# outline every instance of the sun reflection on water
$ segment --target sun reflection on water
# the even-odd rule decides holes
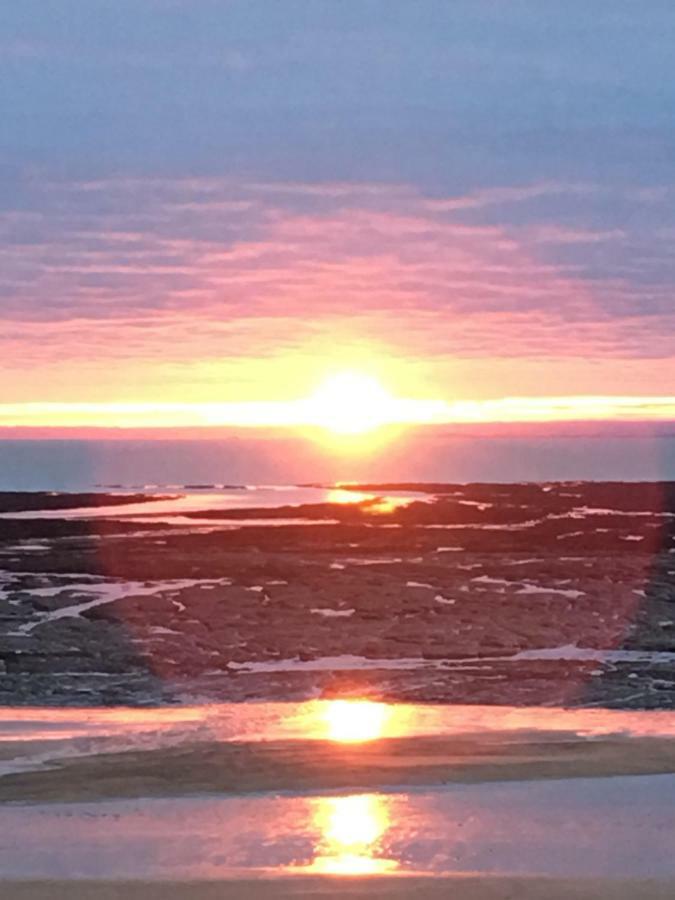
[[[320,798],[313,801],[312,827],[316,833],[314,852],[311,862],[299,868],[304,872],[338,875],[370,875],[390,873],[399,868],[399,862],[382,854],[382,838],[392,825],[391,807],[392,799],[384,795],[363,794],[349,796]],[[394,707],[380,702],[358,699],[340,699],[321,703],[305,723],[309,731],[335,742],[353,744],[368,742],[386,736]]]
[[[386,726],[391,714],[391,708],[387,704],[364,700],[336,700],[330,702],[323,711],[328,732],[328,738],[335,741],[347,743],[354,743],[370,741],[384,736]]]
[[[381,840],[391,826],[390,797],[368,794],[321,799],[317,801],[314,823],[319,833],[315,857],[306,869],[312,872],[320,872],[325,874],[348,875],[382,874],[395,871],[399,865],[399,861],[381,856]]]
[[[367,493],[355,490],[337,487],[330,490],[326,497],[326,502],[343,505],[349,505],[365,503],[375,500],[375,496],[371,493]]]
[[[288,714],[279,716],[273,729],[268,726],[265,735],[267,739],[272,735],[289,739],[330,741],[342,744],[358,744],[380,739],[408,737],[421,732],[418,723],[422,715],[416,707],[405,704],[397,704],[356,697],[343,697],[334,699],[308,701],[293,707]],[[422,734],[429,730],[422,725]]]
[[[367,513],[382,515],[387,515],[402,507],[408,506],[412,501],[410,497],[381,496],[371,493],[367,493],[351,489],[337,487],[329,491],[326,498],[326,502],[340,505],[353,506],[360,505]]]

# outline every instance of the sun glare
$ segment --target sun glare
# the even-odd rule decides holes
[[[321,836],[317,855],[308,868],[309,871],[337,875],[362,875],[381,874],[395,871],[398,867],[398,860],[381,857],[380,842],[391,825],[388,798],[374,795],[356,795],[352,796],[319,799],[315,822]]]
[[[377,739],[382,736],[390,711],[386,704],[363,700],[337,700],[332,702],[326,707],[325,716],[328,728],[328,735],[331,740],[347,743],[364,742]]]
[[[395,404],[395,400],[374,377],[359,372],[345,371],[328,377],[319,387],[307,402],[312,423],[338,434],[363,434],[393,420],[392,409]]]

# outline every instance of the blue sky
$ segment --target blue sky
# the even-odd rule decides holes
[[[612,177],[650,184],[668,176],[675,86],[671,51],[675,28],[675,10],[670,2],[527,2],[367,0],[245,0],[241,2],[155,2],[151,0],[32,0],[2,7],[0,49],[2,62],[3,154],[10,164],[45,163],[75,172],[121,167],[144,171],[255,173],[267,177],[412,180],[439,191],[529,177]]]

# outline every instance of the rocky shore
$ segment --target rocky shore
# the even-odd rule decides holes
[[[151,520],[153,495],[0,495],[0,705],[133,705],[200,700],[287,699],[365,694],[390,700],[675,709],[675,484],[574,483],[535,485],[349,485],[349,489],[370,495],[363,501],[258,509],[204,509],[183,514],[180,525],[124,517],[124,505],[146,501]],[[24,511],[67,509],[111,505],[110,517],[22,517]],[[415,491],[418,498],[403,504],[385,500],[392,491]]]

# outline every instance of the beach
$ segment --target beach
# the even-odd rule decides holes
[[[377,740],[366,749],[371,769],[367,777],[355,767],[351,787],[327,789],[328,780],[312,778],[312,759],[319,748],[305,748],[306,778],[270,788],[264,778],[249,795],[250,784],[235,785],[215,779],[179,784],[182,775],[164,759],[145,769],[142,779],[118,760],[100,757],[98,774],[85,765],[80,777],[91,782],[109,768],[100,788],[74,794],[67,769],[59,790],[24,793],[19,802],[3,797],[0,843],[0,896],[9,898],[159,896],[191,897],[354,896],[454,896],[471,898],[532,897],[667,897],[675,884],[675,868],[669,848],[675,821],[670,800],[675,783],[671,739],[659,765],[646,764],[645,743],[627,738],[620,756],[593,747],[592,739],[578,740],[572,749],[559,748],[566,764],[537,770],[537,761],[562,738],[525,739],[502,735],[500,739],[464,741],[464,749],[491,757],[491,770],[479,764],[453,781],[447,758],[442,779],[411,753],[406,770],[390,764],[400,749]],[[343,765],[367,748],[362,744],[343,755]],[[388,767],[389,786],[379,786]],[[533,767],[521,768],[529,756]]]
[[[467,876],[459,878],[401,879],[382,878],[377,880],[356,878],[348,880],[328,877],[307,879],[299,883],[286,880],[205,882],[178,884],[174,883],[114,882],[110,883],[92,882],[75,886],[70,882],[56,882],[0,883],[0,896],[5,900],[123,900],[219,900],[224,897],[228,900],[275,900],[279,898],[320,898],[324,900],[343,898],[398,898],[420,897],[426,900],[437,900],[450,896],[459,900],[606,900],[670,900],[675,890],[675,881],[562,880],[529,878],[500,878],[490,879]]]
[[[321,696],[374,696],[394,701],[664,709],[675,706],[673,584],[673,484],[570,483],[535,485],[367,485],[221,489],[211,487],[166,497],[166,492],[127,499],[101,494],[93,505],[62,494],[41,511],[35,496],[13,497],[0,517],[1,670],[0,703],[15,705],[131,705],[258,700],[298,700]]]
[[[350,900],[675,900],[675,124],[675,2],[440,0],[24,0],[3,3],[0,18],[0,686],[0,900]]]
[[[204,793],[241,795],[280,791],[372,791],[393,786],[414,788],[437,787],[453,784],[669,774],[675,772],[675,737],[630,738],[614,735],[590,740],[574,734],[502,733],[436,737],[416,736],[373,740],[363,744],[326,741],[202,741],[153,750],[133,750],[57,759],[36,771],[9,773],[0,778],[0,802],[76,802],[131,797],[187,796]]]
[[[659,898],[673,895],[675,871],[666,843],[675,826],[669,800],[675,785],[675,631],[673,625],[673,486],[575,482],[534,485],[389,484],[220,487],[86,494],[0,495],[0,667],[0,898],[32,898],[376,896],[486,898]]]

